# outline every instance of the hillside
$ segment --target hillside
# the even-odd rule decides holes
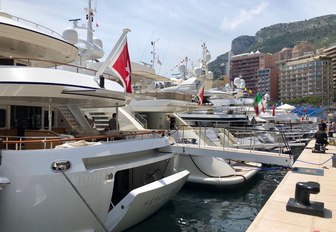
[[[336,42],[336,15],[327,15],[314,18],[307,20],[288,23],[280,23],[263,28],[256,33],[255,36],[248,36],[246,35],[237,37],[232,41],[231,50],[234,55],[258,50],[261,52],[270,53],[275,53],[285,47],[293,47],[300,41],[308,41],[314,44],[316,48],[326,47]],[[220,74],[218,64],[223,63],[216,60],[224,55],[221,55],[209,65],[209,69],[215,73],[214,77],[218,78]]]

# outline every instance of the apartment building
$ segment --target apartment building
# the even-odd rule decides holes
[[[323,50],[323,53],[327,56],[331,58],[332,68],[332,91],[333,99],[335,98],[336,88],[336,44],[331,46],[330,47]]]
[[[310,96],[313,97],[320,97],[322,101],[321,104],[329,107],[332,100],[332,59],[324,55],[316,55],[313,53],[308,53],[301,56],[293,56],[294,58],[287,60],[278,61],[279,75],[279,96],[281,101],[283,101]]]
[[[230,72],[230,80],[233,81],[237,76],[245,80],[246,88],[252,91],[252,95],[257,95],[258,91],[262,94],[268,93],[271,97],[271,101],[276,101],[278,97],[278,80],[277,82],[278,75],[274,59],[272,54],[261,53],[257,51],[256,53],[247,53],[236,55],[231,57]]]

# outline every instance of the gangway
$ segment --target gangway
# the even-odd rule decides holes
[[[292,155],[272,152],[268,152],[253,150],[238,149],[234,148],[210,146],[202,146],[195,144],[186,144],[176,143],[168,147],[160,149],[160,151],[167,152],[174,152],[180,155],[206,156],[210,156],[219,157],[225,159],[240,161],[251,162],[255,162],[270,165],[275,165],[285,167],[291,167],[294,161]]]

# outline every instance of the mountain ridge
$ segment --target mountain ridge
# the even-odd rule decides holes
[[[328,15],[320,16],[305,20],[287,23],[282,23],[274,24],[270,26],[262,28],[253,36],[245,35],[240,36],[232,40],[231,46],[231,50],[234,55],[255,51],[259,51],[265,53],[274,53],[280,51],[286,47],[293,48],[299,41],[307,41],[312,43],[316,48],[327,47],[336,42],[336,14],[330,14]],[[218,78],[223,73],[221,64],[227,62],[227,59],[222,59],[226,56],[227,57],[227,53],[224,53],[216,58],[213,62],[209,63],[209,70],[214,73],[214,78]]]

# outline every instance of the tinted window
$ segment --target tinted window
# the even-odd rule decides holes
[[[6,123],[6,110],[4,109],[0,109],[0,128],[1,128],[5,127]]]

